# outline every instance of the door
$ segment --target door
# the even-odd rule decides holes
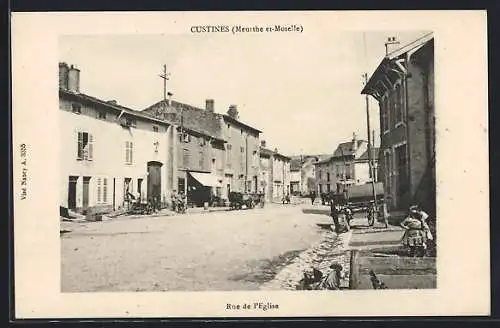
[[[254,176],[253,181],[254,179],[253,183],[254,187],[254,192],[257,193],[258,191],[258,177],[256,176]]]
[[[84,209],[88,208],[89,202],[89,185],[91,177],[84,177],[83,180],[83,193],[82,197],[83,201],[82,204],[82,208]]]
[[[141,201],[143,199],[142,194],[142,185],[143,179],[141,178],[139,178],[137,183],[137,192],[139,195]]]
[[[78,179],[78,176],[71,176],[69,177],[68,186],[68,208],[73,210],[76,209],[76,187]]]
[[[157,200],[161,200],[161,171],[162,163],[153,161],[147,163],[147,170],[148,174],[147,185],[148,197],[156,197]]]
[[[407,166],[406,145],[405,145],[395,148],[395,158],[396,164],[395,162],[397,172],[396,185],[396,192],[398,196],[396,202],[397,202],[396,206],[400,207],[405,205],[404,202],[409,198],[408,191],[408,181]]]

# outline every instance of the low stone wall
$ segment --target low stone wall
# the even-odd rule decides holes
[[[326,276],[331,270],[330,265],[336,262],[343,266],[343,278],[340,286],[347,288],[349,285],[350,259],[350,253],[347,246],[352,232],[349,232],[338,235],[330,231],[324,231],[322,240],[303,252],[288,265],[277,274],[274,279],[264,284],[259,288],[262,290],[295,290],[299,282],[303,277],[303,272],[309,268],[313,267],[321,271]]]

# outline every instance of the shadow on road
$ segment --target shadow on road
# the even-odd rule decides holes
[[[304,249],[300,250],[295,250],[286,252],[274,257],[271,259],[266,259],[256,260],[248,264],[252,271],[239,274],[237,274],[229,277],[229,280],[235,281],[239,281],[252,282],[261,284],[269,281],[273,279],[276,275],[283,268],[292,262],[298,255],[304,251]]]

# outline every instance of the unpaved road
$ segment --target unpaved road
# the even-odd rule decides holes
[[[132,219],[74,225],[71,232],[63,234],[61,238],[62,264],[62,292],[113,291],[165,291],[170,290],[189,291],[212,290],[257,290],[261,284],[273,278],[280,268],[319,239],[321,235],[317,222],[329,221],[328,217],[303,214],[301,206],[275,206],[259,209],[167,217]]]

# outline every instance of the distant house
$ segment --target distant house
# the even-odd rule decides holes
[[[316,163],[316,180],[318,193],[325,193],[333,191],[338,192],[342,190],[344,186],[364,184],[372,181],[372,175],[369,168],[368,143],[364,140],[358,140],[354,134],[352,141],[344,142],[339,144],[331,156]],[[378,148],[372,148],[372,161],[376,172],[378,165]],[[377,181],[377,174],[375,173],[374,179]]]
[[[436,204],[435,149],[434,69],[434,35],[430,33],[408,44],[387,54],[373,73],[361,93],[371,95],[379,102],[381,150],[382,160],[380,174],[385,186],[385,195],[392,209],[406,209],[409,204],[418,203],[427,211],[434,215]]]
[[[302,192],[302,162],[300,158],[292,158],[290,164],[290,193],[293,195],[300,195]]]
[[[290,166],[291,158],[279,153],[277,149],[271,150],[267,148],[266,141],[262,140],[260,148],[260,189],[259,191],[265,194],[266,201],[276,201],[278,202],[282,200],[284,196],[290,193],[290,180],[291,182]]]

